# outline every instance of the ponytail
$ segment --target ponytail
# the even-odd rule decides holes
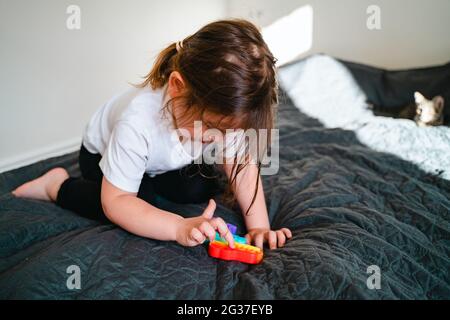
[[[173,43],[160,52],[150,72],[144,77],[146,79],[137,87],[145,87],[150,85],[153,90],[163,87],[167,82],[171,72],[174,70],[173,58],[177,53],[176,43]]]

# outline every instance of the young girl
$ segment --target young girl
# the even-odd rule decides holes
[[[222,219],[213,217],[216,206],[211,198],[220,190],[218,180],[210,177],[223,171],[228,178],[229,189],[241,208],[248,232],[246,236],[248,242],[262,248],[264,242],[268,242],[270,248],[282,247],[292,235],[288,228],[271,231],[260,175],[261,161],[241,163],[237,161],[221,165],[193,164],[200,155],[191,153],[193,140],[185,141],[178,138],[178,129],[194,133],[194,121],[202,121],[202,129],[215,128],[222,132],[228,129],[272,129],[274,108],[278,101],[274,58],[256,27],[248,21],[236,19],[217,21],[209,24],[180,42],[174,43],[160,53],[151,71],[141,85],[113,98],[96,112],[85,129],[79,156],[80,178],[70,177],[64,168],[55,168],[38,178],[22,185],[12,192],[15,196],[54,201],[58,205],[91,219],[108,220],[139,236],[162,240],[175,241],[184,246],[195,246],[215,237],[216,230],[234,247],[233,237]],[[210,199],[207,207],[199,217],[186,218],[153,206],[156,193],[176,203],[201,203]],[[201,143],[207,145],[221,138],[214,136],[201,136]]]

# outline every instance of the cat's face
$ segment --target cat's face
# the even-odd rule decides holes
[[[423,95],[418,92],[415,92],[416,112],[419,117],[420,121],[426,124],[431,123],[437,120],[441,117],[443,110],[444,105],[444,101],[443,97],[439,96],[434,97],[433,100],[426,99]]]

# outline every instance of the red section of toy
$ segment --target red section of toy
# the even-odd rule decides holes
[[[231,260],[238,261],[249,264],[258,264],[262,260],[263,256],[263,251],[259,248],[251,245],[235,243],[235,248],[233,249],[229,247],[227,243],[216,241],[212,241],[214,242],[210,242],[208,251],[210,256],[221,259],[226,260]]]

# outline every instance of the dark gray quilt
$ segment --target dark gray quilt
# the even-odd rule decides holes
[[[0,298],[7,299],[224,299],[246,298],[253,299],[450,299],[450,182],[420,169],[414,164],[387,153],[375,151],[361,143],[353,131],[336,128],[325,128],[322,124],[300,112],[283,93],[278,114],[280,133],[280,169],[278,174],[263,178],[273,228],[290,227],[294,237],[284,248],[271,251],[266,248],[263,263],[255,266],[217,260],[209,257],[205,246],[185,248],[176,244],[140,238],[112,225],[102,225],[79,217],[50,203],[15,198],[8,192],[23,182],[38,176],[53,166],[63,166],[78,174],[76,153],[52,159],[0,175]],[[199,214],[203,209],[200,205],[176,205],[160,199],[160,206],[185,215]],[[69,275],[66,271],[70,265],[78,265],[81,271],[81,290],[71,290],[65,285]],[[240,215],[220,205],[216,212],[227,221],[238,225],[240,234],[244,232]],[[367,268],[374,264],[380,268],[381,289],[369,289]]]

